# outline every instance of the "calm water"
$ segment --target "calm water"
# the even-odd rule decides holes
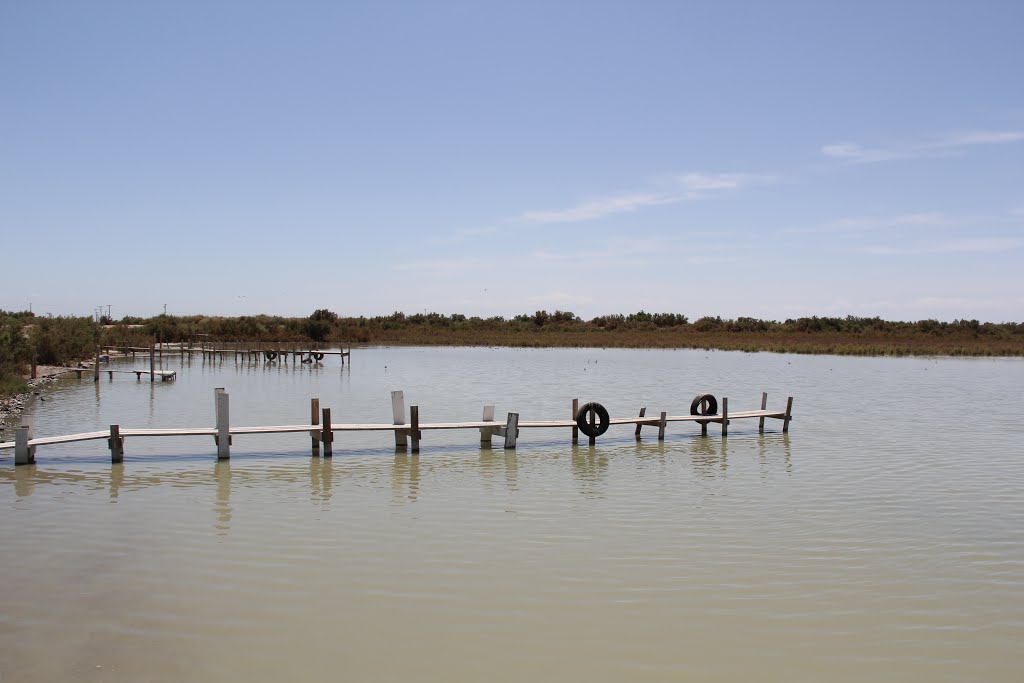
[[[111,466],[104,442],[39,448],[38,465],[14,468],[12,451],[0,452],[0,681],[180,681],[184,680],[523,681],[836,680],[1019,681],[1024,675],[1019,649],[1024,637],[1024,366],[1020,360],[874,359],[682,351],[442,349],[356,349],[351,367],[329,358],[322,367],[164,362],[180,372],[175,383],[68,379],[31,409],[37,436],[127,426],[212,425],[214,386],[228,389],[233,425],[307,422],[310,396],[318,396],[337,422],[390,422],[390,391],[401,388],[424,422],[477,419],[485,402],[529,420],[566,417],[573,398],[602,401],[614,416],[686,411],[694,393],[729,396],[731,410],[756,408],[764,390],[773,409],[796,397],[790,435],[774,420],[760,436],[754,421],[734,421],[726,441],[713,425],[704,439],[694,425],[672,425],[663,444],[652,430],[637,444],[629,427],[614,428],[593,447],[571,447],[569,430],[524,430],[518,451],[480,450],[475,432],[427,433],[419,457],[394,453],[390,434],[339,435],[333,460],[310,458],[308,436],[236,437],[230,462],[217,463],[211,438],[126,439],[126,464]]]

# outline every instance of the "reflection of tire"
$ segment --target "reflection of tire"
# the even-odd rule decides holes
[[[272,361],[276,359],[278,354],[274,351],[265,351],[265,357],[268,361]]]
[[[717,414],[718,408],[718,403],[716,398],[710,394],[702,394],[696,396],[691,403],[691,415],[713,415]]]
[[[316,361],[322,361],[324,357],[324,353],[314,353],[310,354],[315,358]]]
[[[589,437],[596,437],[602,435],[609,427],[610,419],[608,411],[600,404],[596,402],[591,402],[582,406],[579,410],[576,417],[576,423],[579,430]],[[598,419],[598,423],[592,428],[590,422],[590,415],[592,411]]]

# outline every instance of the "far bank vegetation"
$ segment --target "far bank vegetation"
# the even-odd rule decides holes
[[[118,321],[80,317],[45,317],[26,312],[0,312],[0,396],[25,390],[24,377],[33,358],[40,364],[68,364],[94,356],[97,345],[148,347],[153,342],[207,344],[222,342],[298,343],[314,345],[426,345],[558,347],[684,348],[854,355],[1024,356],[1024,323],[994,323],[963,319],[947,322],[928,319],[914,322],[887,321],[876,317],[803,317],[779,322],[746,317],[731,319],[704,317],[691,321],[685,314],[644,312],[606,315],[585,320],[571,312],[542,310],[509,318],[498,316],[484,318],[455,314],[395,312],[389,315],[346,317],[322,307],[305,318],[264,315],[231,317],[158,315],[148,318],[128,316]]]

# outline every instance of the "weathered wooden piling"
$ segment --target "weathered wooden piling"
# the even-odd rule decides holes
[[[151,384],[155,379],[155,349],[153,345],[151,345],[149,350],[150,356],[150,378]]]
[[[486,448],[490,448],[492,444],[492,437],[496,432],[496,427],[484,426],[480,428],[480,439],[481,447]],[[483,407],[482,422],[493,422],[495,414],[495,405],[486,405]]]
[[[15,430],[15,465],[35,464],[35,446],[28,443],[33,437],[31,423],[21,425]]]
[[[321,441],[323,442],[323,453],[324,457],[333,457],[333,442],[334,438],[331,419],[331,408],[324,408],[322,411],[323,418],[322,423]]]
[[[405,425],[404,394],[402,390],[391,392],[393,419],[393,425]],[[407,437],[404,430],[396,429],[394,433],[396,451],[397,450],[407,451]]]
[[[420,443],[421,433],[419,429],[419,405],[414,405],[410,407],[410,424],[411,428],[410,432],[411,444],[411,452],[418,453],[420,449]]]
[[[217,452],[218,460],[225,460],[230,458],[230,447],[231,439],[229,419],[229,397],[224,388],[216,388],[215,393],[216,415],[216,434],[215,439],[217,447]]]
[[[311,425],[315,427],[320,424],[320,411],[319,398],[311,398]],[[314,429],[310,430],[311,440],[312,456],[318,456],[320,452],[321,431]]]
[[[638,422],[635,429],[635,437],[638,442],[641,438],[641,433],[642,423]],[[646,406],[640,408],[638,417],[641,418],[645,417],[646,411]]]
[[[504,435],[505,439],[504,446],[505,449],[515,449],[517,443],[518,431],[519,413],[508,413],[507,421],[504,430]]]
[[[576,420],[579,408],[579,398],[574,398],[572,402],[572,413],[571,418],[574,422]],[[575,424],[572,428],[572,443],[577,445],[578,441],[579,429]]]
[[[124,459],[124,439],[120,435],[120,430],[119,425],[110,425],[110,436],[108,440],[108,446],[111,452],[111,460],[112,464],[121,463]]]

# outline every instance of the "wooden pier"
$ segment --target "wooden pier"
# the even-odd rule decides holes
[[[190,436],[214,437],[218,459],[229,459],[233,435],[301,433],[311,436],[312,455],[332,456],[335,439],[339,433],[380,431],[393,433],[396,450],[419,453],[424,431],[469,429],[478,432],[482,448],[490,448],[493,436],[503,437],[505,449],[515,449],[521,429],[571,429],[572,443],[577,443],[581,431],[594,446],[596,439],[613,426],[629,425],[635,427],[635,439],[640,440],[642,427],[657,428],[657,440],[664,440],[668,425],[672,423],[693,423],[700,426],[702,436],[707,436],[707,424],[720,424],[724,439],[732,420],[757,419],[759,432],[763,432],[766,419],[782,420],[782,432],[787,432],[792,418],[793,397],[789,397],[784,410],[767,410],[767,393],[761,395],[760,409],[730,412],[728,398],[722,398],[720,413],[715,398],[707,394],[698,395],[691,404],[689,414],[669,415],[666,411],[648,418],[645,407],[640,408],[637,417],[611,418],[599,403],[587,403],[581,407],[578,400],[572,401],[572,419],[537,421],[520,419],[520,413],[510,412],[503,423],[495,421],[495,405],[484,405],[481,420],[445,423],[421,423],[419,416],[419,406],[413,405],[406,414],[403,391],[392,391],[392,423],[336,424],[332,422],[330,408],[321,408],[317,398],[311,399],[311,418],[309,424],[259,426],[231,426],[229,418],[229,395],[222,387],[214,391],[216,423],[213,427],[154,428],[123,428],[115,423],[106,430],[59,436],[34,437],[30,424],[16,428],[14,442],[0,442],[0,449],[15,449],[15,465],[35,463],[36,448],[40,446],[106,439],[113,463],[124,462],[124,438]]]
[[[317,363],[330,356],[338,356],[343,364],[351,357],[352,350],[325,350],[293,343],[233,342],[215,346],[205,345],[197,346],[178,344],[154,344],[147,347],[118,345],[102,347],[107,351],[112,351],[135,357],[137,353],[150,354],[160,358],[163,354],[187,357],[199,356],[206,360],[222,360],[230,355],[236,361],[262,362],[271,363],[279,362],[286,363],[290,355],[292,364],[301,364]]]

